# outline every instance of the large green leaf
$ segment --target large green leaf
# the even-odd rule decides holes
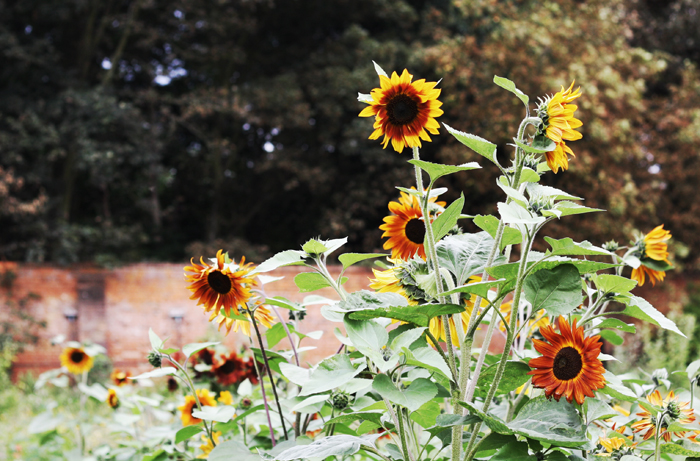
[[[562,264],[550,270],[541,270],[529,275],[525,281],[524,290],[526,300],[532,304],[533,312],[545,309],[550,316],[566,315],[582,304],[583,299],[581,277],[577,268],[571,264]]]
[[[557,401],[543,396],[531,400],[525,404],[516,417],[509,425],[514,432],[525,437],[564,447],[576,447],[588,443],[586,435],[586,429],[574,406],[563,399]]]
[[[592,280],[598,289],[602,291],[604,294],[609,293],[613,293],[616,295],[627,293],[637,286],[637,282],[628,278],[623,277],[611,274],[597,274],[592,277]]]
[[[349,294],[345,300],[340,302],[337,306],[337,310],[343,312],[361,311],[367,309],[372,310],[372,309],[393,307],[398,306],[408,306],[408,301],[404,297],[396,293],[384,293],[372,292],[365,289]]]
[[[454,136],[460,142],[497,165],[501,165],[497,162],[496,153],[497,146],[494,144],[478,136],[466,133],[456,130],[449,126],[443,123],[448,132]]]
[[[396,306],[374,309],[367,309],[359,311],[353,311],[347,315],[350,319],[357,320],[367,320],[377,318],[388,318],[410,323],[420,327],[428,327],[431,319],[441,315],[449,315],[463,312],[466,308],[453,304],[425,304],[427,305],[407,306]]]
[[[317,367],[311,374],[308,380],[303,386],[299,394],[301,396],[324,392],[345,384],[364,370],[366,366],[363,362],[355,369],[348,356],[344,354],[340,354],[325,359],[319,363]]]
[[[523,103],[527,108],[529,101],[529,97],[516,87],[515,83],[508,79],[503,77],[495,76],[493,80],[495,84],[503,88],[517,96]]]
[[[611,256],[612,253],[599,247],[592,245],[589,241],[575,242],[570,238],[565,238],[557,240],[550,237],[543,237],[549,243],[552,248],[546,254],[561,255],[559,256],[582,255],[598,255]]]
[[[492,237],[486,232],[480,232],[475,234],[465,234],[449,236],[445,238],[436,245],[436,249],[440,266],[448,269],[457,279],[457,285],[464,285],[470,276],[478,274],[482,274],[486,265],[490,251],[495,243]]]
[[[256,267],[255,272],[262,273],[271,271],[283,266],[298,265],[304,265],[305,252],[298,250],[286,250],[275,255]]]
[[[355,421],[370,421],[380,426],[381,426],[381,419],[382,415],[386,413],[386,411],[376,410],[378,411],[362,411],[350,413],[343,414],[331,419],[326,422],[326,425],[331,424],[340,423],[347,424],[351,423]]]
[[[505,422],[496,416],[484,413],[484,412],[470,403],[459,400],[458,404],[468,409],[471,415],[478,417],[480,419],[494,432],[505,435],[511,435],[514,433]]]
[[[529,380],[530,376],[527,373],[532,369],[526,364],[519,361],[508,361],[502,378],[497,390],[497,394],[507,393],[515,390],[524,384]],[[496,371],[498,364],[496,363],[483,370],[482,371],[477,382],[477,387],[481,392],[485,394],[491,386],[494,380]]]
[[[295,276],[294,282],[302,293],[315,291],[324,288],[332,286],[327,279],[320,274],[315,272],[309,273],[301,273]],[[348,279],[344,276],[341,280],[341,284],[345,282]]]
[[[193,354],[201,350],[214,345],[220,344],[220,342],[207,342],[203,343],[196,343],[188,344],[182,347],[182,351],[186,357],[190,357]]]
[[[456,166],[433,163],[421,160],[412,159],[407,162],[417,166],[428,173],[431,179],[431,183],[434,183],[440,177],[462,171],[466,171],[476,169],[480,169],[481,167],[478,163],[472,162]]]
[[[176,444],[188,439],[200,433],[204,430],[202,426],[196,425],[190,425],[183,428],[177,431],[175,439]]]
[[[573,215],[604,211],[606,211],[602,209],[594,208],[587,207],[573,202],[567,201],[561,201],[556,204],[552,211],[555,212],[552,214],[559,217],[563,217]]]
[[[509,443],[514,442],[518,439],[513,435],[508,435],[500,434],[496,432],[491,432],[487,435],[486,435],[479,445],[479,452],[494,450],[504,446]]]
[[[508,203],[500,202],[497,205],[501,218],[505,223],[514,225],[521,233],[525,233],[540,224],[545,222],[546,218],[539,216],[533,214],[522,206],[515,202]]]
[[[423,378],[418,378],[411,383],[408,388],[402,391],[398,389],[387,375],[383,374],[379,374],[375,378],[372,386],[375,391],[379,393],[382,397],[387,399],[391,402],[414,411],[418,410],[421,406],[433,398],[438,392],[437,386],[430,380]]]
[[[358,351],[367,357],[370,358],[380,371],[385,373],[398,364],[398,356],[396,353],[386,361],[381,349],[388,344],[388,333],[386,329],[373,320],[353,320],[346,316],[344,320],[345,329],[351,342]]]
[[[680,444],[670,443],[662,443],[660,447],[660,452],[665,453],[677,455],[684,456],[700,457],[700,445],[694,443],[687,440],[682,440]]]
[[[535,455],[529,455],[528,444],[525,442],[514,441],[507,444],[499,449],[494,456],[490,458],[490,461],[537,461],[538,457]]]
[[[595,420],[604,419],[610,418],[618,415],[619,413],[606,403],[600,400],[593,398],[585,398],[586,412],[586,419],[589,424]]]
[[[360,437],[348,435],[339,435],[323,438],[307,445],[300,445],[290,448],[275,456],[274,460],[283,461],[290,461],[300,459],[306,460],[311,458],[324,459],[331,456],[335,456],[339,459],[346,456],[350,456],[358,452],[363,445],[373,448],[375,447],[374,442],[381,434],[375,434]]]
[[[622,381],[610,371],[606,370],[603,375],[607,385],[599,391],[615,399],[631,402],[637,402],[637,397],[635,393],[624,385]]]
[[[504,279],[500,279],[496,280],[489,280],[484,282],[480,282],[472,283],[458,287],[454,289],[439,295],[443,296],[447,296],[454,293],[464,293],[475,294],[485,299],[488,299],[488,294],[489,290],[499,287],[507,281]]]
[[[648,301],[640,297],[631,295],[617,296],[615,299],[627,305],[624,310],[616,313],[623,314],[649,322],[664,329],[672,331],[684,337],[687,337],[678,328],[675,323],[666,317],[652,306]]]
[[[410,414],[410,419],[426,429],[435,426],[436,422],[436,418],[440,415],[441,411],[440,405],[432,399],[424,404],[417,410]]]
[[[430,347],[423,347],[412,350],[404,349],[404,353],[406,356],[406,365],[420,366],[430,371],[438,372],[448,379],[453,379],[448,365],[439,353]]]
[[[346,253],[339,256],[338,259],[341,263],[343,265],[343,269],[346,269],[351,266],[357,263],[365,260],[388,256],[390,255],[385,254],[379,254],[371,253],[367,254],[353,253]]]
[[[532,197],[538,196],[539,197],[548,197],[552,198],[556,200],[583,200],[583,198],[571,195],[566,192],[556,188],[536,183],[528,183],[527,188],[528,194]]]
[[[604,320],[598,324],[595,325],[595,327],[601,329],[605,328],[609,328],[629,333],[636,333],[636,327],[632,324],[628,324],[618,319],[613,318],[609,318]]]
[[[440,240],[443,237],[448,234],[457,223],[460,217],[464,204],[464,197],[462,193],[459,199],[455,201],[442,213],[438,216],[432,224],[433,228],[434,237],[436,241]]]
[[[500,220],[494,216],[490,215],[476,215],[473,220],[474,224],[491,235],[495,239]],[[507,246],[521,243],[522,239],[522,234],[516,229],[506,226],[503,233],[499,247],[500,251]]]

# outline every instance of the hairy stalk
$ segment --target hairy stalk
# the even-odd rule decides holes
[[[406,461],[415,461],[413,456],[408,447],[406,437],[406,431],[405,427],[401,408],[397,408],[396,414],[398,415],[399,426],[401,430],[400,431],[400,435],[402,447],[403,454]]]
[[[270,381],[275,400],[278,410],[285,440],[288,440],[287,432],[284,418],[279,398],[277,393],[276,386],[271,371],[259,329],[255,317],[254,312],[252,312],[250,316],[253,327],[254,327],[264,361],[268,377]],[[262,384],[262,375],[261,377],[261,386]]]
[[[272,447],[276,446],[276,441],[274,435],[274,431],[271,419],[266,393],[264,386],[264,382],[262,373],[261,373],[257,362],[254,358],[253,362],[255,370],[261,385],[261,391],[269,429],[271,439]],[[251,345],[252,343],[252,337],[251,339]]]

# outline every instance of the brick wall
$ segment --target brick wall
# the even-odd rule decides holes
[[[41,299],[30,304],[29,310],[36,318],[47,322],[47,327],[38,331],[40,338],[38,344],[19,354],[13,367],[13,378],[25,372],[39,373],[60,366],[58,358],[62,347],[51,345],[50,340],[61,333],[68,339],[96,342],[104,346],[115,366],[135,372],[144,371],[150,368],[144,357],[150,349],[148,330],[150,326],[161,338],[170,337],[168,344],[177,346],[205,340],[222,341],[231,348],[249,344],[248,337],[233,332],[226,337],[208,323],[208,315],[189,298],[190,292],[184,279],[183,264],[137,264],[110,270],[87,268],[64,268],[41,265],[2,263],[0,271],[13,270],[18,276],[13,287],[13,295],[18,298],[32,292],[40,295]],[[305,339],[301,346],[317,346],[315,350],[303,352],[302,361],[315,362],[336,352],[340,344],[333,334],[333,328],[343,325],[326,321],[320,314],[320,304],[308,307],[308,314],[299,327],[300,332],[323,330],[325,335],[319,340]],[[293,281],[295,275],[304,271],[299,267],[285,267],[268,274],[285,278],[266,285],[267,296],[283,296],[294,301],[300,301],[309,294],[300,293]],[[349,291],[366,289],[371,270],[360,267],[352,267],[345,272],[349,279],[345,287]],[[334,299],[338,299],[330,288],[312,293]],[[280,308],[280,314],[287,320],[289,311]],[[0,305],[0,317],[8,315]],[[330,270],[336,276],[340,268],[336,267]],[[288,347],[283,339],[281,346]]]

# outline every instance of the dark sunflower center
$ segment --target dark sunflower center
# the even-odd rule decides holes
[[[397,94],[387,103],[386,108],[387,114],[390,121],[393,125],[404,125],[414,121],[418,113],[418,102],[406,94]]]
[[[407,239],[414,243],[419,244],[423,244],[425,235],[425,226],[423,222],[419,219],[413,218],[406,223],[405,230],[405,234]]]
[[[236,364],[234,362],[230,361],[226,361],[222,366],[218,368],[219,372],[223,374],[228,374],[232,373],[235,369],[236,368]]]
[[[574,347],[563,347],[557,354],[554,359],[553,372],[556,378],[563,381],[571,380],[577,376],[581,370],[583,365],[582,359],[580,354]]]
[[[215,291],[220,294],[228,294],[232,287],[232,282],[228,276],[219,271],[213,271],[208,274],[207,279],[208,285]]]
[[[77,364],[82,362],[85,356],[85,353],[80,351],[73,351],[70,356],[71,363],[72,362]]]

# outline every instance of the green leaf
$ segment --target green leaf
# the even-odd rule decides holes
[[[388,333],[385,328],[380,325],[376,322],[371,320],[353,320],[346,316],[344,320],[345,328],[352,343],[359,352],[371,359],[381,372],[385,373],[398,364],[398,355],[395,355],[386,361],[381,350],[388,342]]]
[[[285,357],[274,351],[265,349],[265,353],[267,357],[270,368],[274,371],[280,373],[280,364],[285,363],[288,361]],[[260,363],[264,363],[264,359],[262,355],[262,351],[258,348],[254,347],[250,347],[253,352],[259,364]]]
[[[481,167],[478,163],[474,162],[467,163],[455,166],[451,165],[438,164],[425,161],[412,159],[407,162],[410,163],[424,170],[431,177],[431,183],[434,183],[438,179],[443,176],[462,171],[466,171],[476,169],[480,169]]]
[[[300,393],[301,396],[324,392],[345,384],[364,370],[366,366],[363,362],[359,367],[355,368],[346,354],[337,355],[324,359],[311,374],[308,381],[304,384]]]
[[[262,263],[256,267],[255,272],[260,273],[268,272],[284,266],[297,265],[304,265],[305,252],[297,250],[286,250],[275,255]]]
[[[156,333],[150,328],[149,329],[149,338],[152,348],[154,351],[158,351],[162,348],[163,348],[164,341],[160,339]]]
[[[431,319],[441,315],[449,315],[459,313],[465,311],[465,307],[452,304],[425,304],[427,305],[407,306],[394,306],[385,308],[373,309],[367,309],[359,311],[354,311],[346,315],[351,319],[356,320],[368,320],[376,318],[388,318],[410,323],[420,327],[428,327]]]
[[[470,403],[459,400],[458,404],[468,409],[470,414],[478,417],[494,432],[506,435],[511,435],[514,433],[503,420],[495,416],[487,414]]]
[[[452,380],[452,375],[448,366],[440,354],[431,347],[424,347],[413,350],[403,349],[406,356],[406,364],[412,366],[419,366],[433,372],[438,372],[448,379]]]
[[[438,415],[434,426],[426,429],[433,437],[445,430],[455,426],[462,426],[477,423],[482,420],[481,419],[472,415],[464,416],[452,414],[442,414]]]
[[[509,443],[517,441],[515,435],[506,435],[500,434],[496,432],[491,432],[480,442],[479,447],[479,452],[497,449],[504,446]]]
[[[606,328],[611,328],[625,332],[630,333],[635,333],[636,331],[634,324],[628,324],[618,319],[612,318],[603,320],[600,324],[595,325],[595,328],[603,329]]]
[[[205,343],[194,343],[183,346],[182,350],[186,357],[188,358],[193,354],[208,347],[215,345],[220,344],[220,342],[207,342]]]
[[[283,297],[279,296],[274,296],[276,297],[266,298],[265,303],[266,304],[272,305],[283,308],[288,309],[292,311],[302,311],[306,310],[305,307],[298,303],[289,300]]]
[[[500,220],[494,216],[490,215],[482,216],[484,215],[476,215],[473,220],[474,224],[483,230],[489,233],[490,236],[495,239]],[[521,243],[522,239],[522,234],[516,229],[506,226],[504,229],[503,235],[500,242],[499,251],[509,245],[513,245]]]
[[[176,373],[176,369],[173,367],[162,367],[164,368],[159,368],[139,375],[135,377],[131,377],[128,379],[147,379],[173,375]]]
[[[326,425],[330,424],[334,424],[338,423],[347,424],[351,423],[355,421],[370,421],[380,426],[382,425],[381,420],[382,415],[387,411],[358,411],[360,412],[349,413],[343,414],[331,419],[326,422]]]
[[[666,317],[643,298],[635,296],[619,296],[614,298],[627,305],[623,311],[614,313],[619,314],[623,314],[649,322],[664,329],[672,331],[684,337],[686,337],[678,328],[675,323]]]
[[[501,165],[497,162],[496,153],[497,146],[494,144],[478,136],[458,131],[443,123],[448,132],[454,136],[460,142],[497,165]]]
[[[573,202],[566,201],[562,201],[555,204],[554,210],[558,211],[559,217],[563,217],[572,215],[604,211],[606,211],[602,209],[594,208],[587,207]]]
[[[464,285],[469,277],[482,274],[486,265],[490,251],[495,243],[493,238],[486,232],[480,232],[475,234],[465,234],[448,236],[436,244],[436,250],[440,266],[445,268],[455,275],[457,285]]]
[[[583,299],[581,277],[577,268],[571,264],[563,264],[551,270],[540,270],[528,276],[525,281],[524,288],[525,297],[532,305],[533,312],[545,309],[550,316],[566,315],[581,305]]]
[[[689,380],[692,380],[700,369],[700,359],[692,362],[687,366],[686,371]]]
[[[457,223],[460,217],[464,204],[464,196],[462,193],[459,199],[455,201],[442,213],[438,216],[432,224],[435,238],[435,242],[439,240],[450,232],[450,231]]]
[[[394,403],[409,409],[411,411],[416,411],[424,404],[433,398],[438,392],[437,387],[434,383],[427,379],[423,378],[419,378],[413,381],[409,387],[403,391],[397,389],[389,377],[384,374],[380,374],[375,377],[372,385],[373,389],[383,397]]]
[[[533,148],[545,150],[547,152],[555,150],[556,146],[555,142],[543,135],[536,135],[531,143]]]
[[[613,330],[602,330],[599,334],[602,338],[613,344],[617,346],[624,344],[624,339],[620,336]]]
[[[237,461],[260,461],[260,455],[251,452],[249,448],[242,443],[237,441],[227,441],[219,444],[209,453],[207,460],[210,461],[229,461],[234,458]]]
[[[197,425],[190,425],[183,428],[177,431],[175,439],[176,444],[188,439],[202,432],[204,427]]]
[[[520,179],[521,183],[531,182],[534,183],[538,182],[540,179],[540,175],[534,170],[527,167],[523,167],[521,174],[521,178]]]
[[[631,402],[637,402],[637,397],[635,393],[624,385],[622,381],[610,371],[606,370],[603,375],[607,385],[599,391],[615,399]]]
[[[494,83],[500,87],[503,88],[517,96],[523,103],[527,107],[529,103],[529,97],[516,87],[516,85],[511,80],[498,76],[494,76]]]
[[[552,198],[556,200],[583,200],[582,197],[575,196],[568,193],[559,189],[553,187],[540,184],[530,183],[532,184],[527,184],[527,191],[531,198],[536,196],[543,197],[548,197]]]
[[[165,451],[164,449],[160,449],[155,452],[151,454],[147,455],[145,455],[142,459],[142,461],[164,461],[168,459],[168,455]]]
[[[528,445],[526,442],[521,442],[515,441],[507,444],[499,449],[494,456],[490,458],[490,461],[536,461],[538,460],[537,456],[529,454]]]
[[[683,456],[687,456],[700,457],[700,445],[694,443],[687,440],[682,440],[680,444],[670,443],[662,443],[660,446],[660,452],[665,453]]]
[[[506,281],[505,279],[499,279],[497,280],[489,280],[484,282],[480,282],[472,283],[458,287],[454,289],[444,293],[440,294],[440,296],[447,296],[454,293],[464,293],[475,294],[485,299],[488,299],[488,292],[493,288],[503,285]]]
[[[437,417],[442,412],[439,404],[432,399],[424,404],[418,409],[410,414],[410,419],[426,429],[435,426]]]
[[[534,215],[522,206],[515,202],[508,203],[500,202],[497,205],[502,220],[507,224],[514,224],[519,229],[521,233],[542,223],[547,219],[543,217]]]
[[[585,399],[586,411],[586,419],[589,425],[593,421],[611,418],[620,414],[606,403],[597,399],[588,397]]]
[[[288,449],[277,455],[274,459],[280,461],[291,461],[299,459],[308,459],[313,458],[324,459],[331,456],[336,456],[338,460],[346,456],[350,456],[356,453],[360,450],[362,445],[368,446],[374,448],[374,442],[381,434],[374,434],[361,437],[346,435],[338,435],[323,438],[307,445],[299,445]],[[234,458],[238,461],[238,457]]]
[[[672,269],[673,267],[672,265],[664,261],[658,261],[648,258],[642,258],[640,261],[641,264],[654,270],[659,271],[666,271]]]
[[[267,347],[272,348],[276,345],[283,339],[287,336],[285,329],[283,324],[279,322],[275,324],[264,333],[267,339]]]
[[[318,273],[315,272],[311,273],[301,273],[295,276],[294,282],[299,289],[302,293],[315,291],[323,288],[330,287],[331,285],[328,280]]]
[[[372,253],[368,254],[352,253],[346,253],[339,256],[338,259],[341,263],[343,265],[343,269],[346,269],[351,266],[357,263],[365,260],[377,258],[382,257],[391,256],[386,254],[378,254]]]
[[[515,390],[527,382],[531,378],[527,373],[532,369],[526,364],[519,361],[507,361],[503,376],[497,390],[497,395],[507,393]],[[482,371],[477,382],[477,388],[485,394],[494,381],[496,370],[499,364],[493,364]]]
[[[584,241],[579,243],[575,242],[570,238],[565,238],[557,240],[550,237],[543,237],[549,243],[552,248],[547,254],[558,255],[599,255],[610,256],[612,253],[599,247],[594,246],[589,241]]]
[[[550,146],[540,147],[535,147],[529,144],[521,142],[515,138],[513,138],[515,144],[519,147],[524,151],[530,153],[540,153],[538,154],[549,152],[555,148],[556,145],[553,141],[551,144],[551,149]],[[538,177],[539,179],[539,174]]]
[[[349,294],[345,300],[340,302],[337,306],[338,312],[350,312],[375,309],[380,308],[387,308],[397,306],[408,306],[408,301],[402,296],[396,293],[383,293],[373,292],[366,290],[361,290]]]
[[[587,443],[586,430],[574,406],[563,399],[557,401],[543,396],[531,400],[525,404],[516,417],[509,425],[514,432],[525,437],[564,447],[576,447]]]
[[[311,239],[302,246],[302,250],[311,256],[316,255],[322,254],[329,250],[324,244],[319,241],[314,239]]]
[[[610,274],[597,274],[592,277],[592,279],[598,289],[602,291],[604,294],[609,293],[613,293],[616,295],[628,293],[637,286],[637,282],[634,280],[619,276]]]

